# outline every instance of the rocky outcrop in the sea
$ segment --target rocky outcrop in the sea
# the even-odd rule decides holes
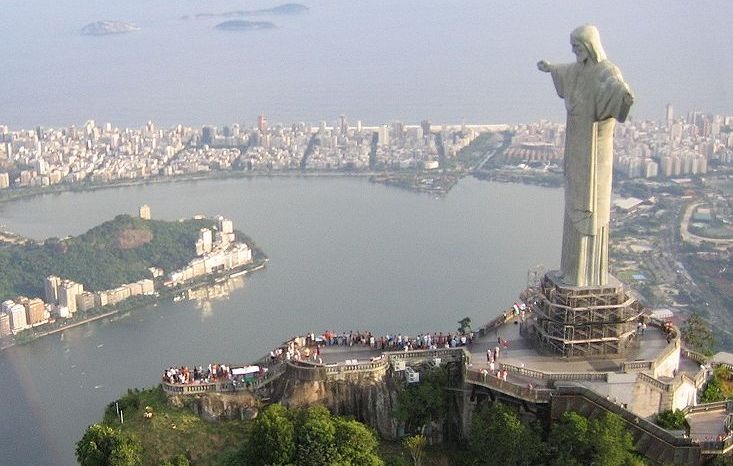
[[[81,29],[81,34],[86,35],[91,35],[95,36],[127,33],[140,30],[140,28],[130,23],[119,21],[99,21],[88,24]]]

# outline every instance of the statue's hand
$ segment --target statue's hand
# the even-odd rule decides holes
[[[623,97],[623,102],[625,106],[629,107],[633,104],[634,100],[634,99],[633,95],[629,92],[626,92]]]
[[[548,62],[544,60],[542,60],[537,63],[537,67],[539,71],[546,72],[550,72],[551,70],[552,65]]]

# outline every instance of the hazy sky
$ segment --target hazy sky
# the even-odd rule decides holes
[[[276,6],[279,1],[187,0],[4,0],[0,20],[0,43],[4,44],[5,58],[0,76],[0,123],[13,127],[62,126],[94,119],[122,126],[138,126],[151,119],[163,125],[243,122],[251,125],[260,112],[274,122],[335,120],[340,113],[370,123],[398,120],[415,123],[426,117],[435,122],[524,122],[543,118],[562,121],[565,113],[548,76],[537,71],[534,64],[541,58],[556,62],[572,61],[568,33],[578,25],[589,22],[598,25],[608,57],[618,65],[637,96],[631,117],[661,119],[667,102],[679,112],[694,110],[733,114],[733,35],[729,24],[733,14],[733,2],[648,1],[582,2],[525,2],[381,0],[302,0],[312,10],[306,16],[265,18],[278,24],[275,30],[226,33],[212,28],[220,19],[180,19],[182,15]],[[121,36],[91,37],[78,35],[82,25],[101,19],[130,21],[143,30]]]

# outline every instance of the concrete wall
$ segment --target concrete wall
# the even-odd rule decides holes
[[[672,408],[681,410],[689,406],[695,406],[697,399],[697,389],[692,381],[683,380],[683,382],[675,391],[673,395]]]
[[[665,377],[674,377],[679,368],[680,352],[679,342],[676,342],[674,349],[661,358],[656,361],[654,372],[654,378]]]
[[[638,379],[633,389],[632,405],[628,407],[631,412],[641,417],[648,417],[654,415],[659,412],[661,407],[664,403],[665,393],[658,388],[645,383]]]

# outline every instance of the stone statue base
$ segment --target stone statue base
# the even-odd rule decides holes
[[[609,284],[600,286],[573,286],[562,282],[559,271],[550,271],[541,279],[540,288],[533,305],[534,317],[526,333],[541,352],[572,358],[612,358],[624,356],[627,351],[638,346],[638,341],[635,337],[642,310],[641,304],[624,290],[623,284],[614,277],[609,274]]]

